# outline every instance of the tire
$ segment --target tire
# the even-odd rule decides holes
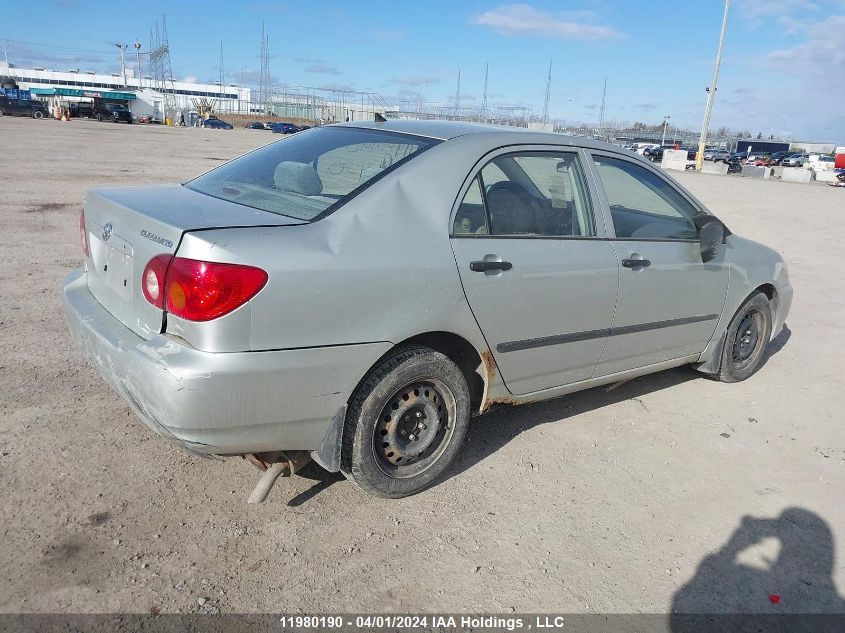
[[[4,112],[1,108],[0,110],[0,117],[4,116],[5,113]]]
[[[771,306],[765,294],[757,292],[742,305],[733,318],[727,330],[719,372],[715,377],[724,382],[740,382],[752,376],[761,366],[765,356],[765,351],[771,338],[772,326]]]
[[[349,403],[342,438],[341,471],[359,490],[384,498],[401,498],[421,491],[433,484],[454,459],[464,439],[470,418],[470,396],[465,378],[455,363],[442,353],[422,346],[407,346],[396,349],[382,360],[359,385]]]
[[[41,110],[37,110],[32,113],[33,118],[39,120],[44,118],[44,114]]]
[[[96,115],[96,119],[98,122],[102,122],[102,118],[101,114],[97,113]]]

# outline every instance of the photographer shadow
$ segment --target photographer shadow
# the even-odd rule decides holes
[[[834,553],[833,535],[827,523],[815,513],[801,508],[788,508],[775,518],[744,517],[726,544],[701,562],[694,577],[675,594],[672,605],[671,628],[672,633],[689,633],[713,629],[714,621],[728,618],[727,614],[743,614],[752,627],[775,615],[794,614],[845,614],[845,601],[838,593],[833,581]],[[765,555],[751,556],[752,548],[763,549],[767,545],[780,547],[774,558]],[[708,622],[689,614],[710,614],[715,620]],[[729,619],[736,630],[745,630],[737,618]],[[845,619],[836,618],[841,625]]]

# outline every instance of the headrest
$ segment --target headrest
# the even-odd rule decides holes
[[[293,192],[302,195],[308,196],[321,194],[323,188],[323,184],[315,169],[310,164],[288,161],[277,164],[274,173],[274,182],[276,189]]]

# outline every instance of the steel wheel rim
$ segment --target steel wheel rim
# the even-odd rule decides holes
[[[449,445],[455,429],[454,424],[456,405],[452,391],[441,381],[433,377],[413,381],[400,388],[385,402],[374,428],[372,445],[374,461],[382,472],[391,478],[402,479],[416,476],[429,469],[438,461]]]
[[[743,316],[736,331],[732,348],[732,362],[741,369],[752,363],[756,358],[763,341],[761,335],[764,329],[763,316],[759,310],[751,309]]]

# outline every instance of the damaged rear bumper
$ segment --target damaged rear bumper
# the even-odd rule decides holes
[[[235,454],[284,450],[313,450],[319,448],[333,417],[345,404],[359,380],[374,362],[392,347],[388,342],[287,350],[226,353],[212,353],[195,350],[163,334],[146,341],[128,329],[99,304],[88,289],[85,274],[81,269],[64,279],[63,308],[71,333],[89,360],[112,387],[151,429],[193,451],[208,454]]]

